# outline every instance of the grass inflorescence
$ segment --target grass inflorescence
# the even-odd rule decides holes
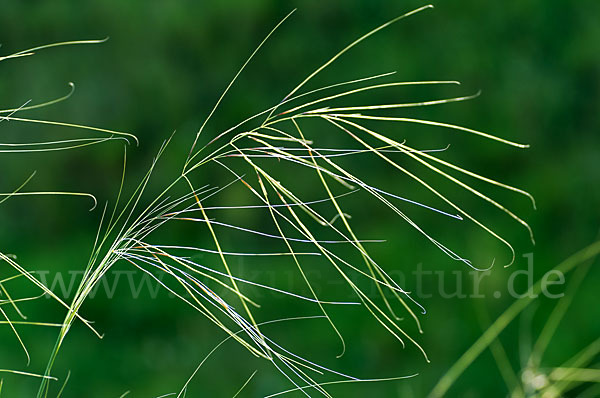
[[[272,396],[294,391],[330,396],[325,388],[328,384],[384,380],[358,378],[321,365],[284,347],[263,331],[265,324],[309,318],[325,322],[341,342],[340,356],[344,354],[346,342],[330,313],[334,306],[361,306],[402,345],[408,342],[421,351],[426,361],[428,356],[398,316],[398,306],[414,320],[417,331],[422,333],[418,313],[426,310],[389,275],[389,268],[372,257],[367,246],[375,240],[363,238],[352,222],[345,200],[358,191],[382,204],[449,257],[477,270],[489,268],[490,264],[478,265],[449,247],[419,225],[400,205],[417,206],[451,219],[474,224],[506,246],[514,259],[513,246],[484,221],[478,219],[415,169],[433,173],[452,184],[457,190],[471,194],[499,209],[531,232],[526,222],[503,205],[470,184],[468,178],[532,198],[528,193],[445,160],[440,155],[449,148],[418,148],[392,136],[394,125],[418,125],[476,136],[521,149],[527,145],[454,124],[396,115],[388,112],[411,108],[435,106],[474,99],[480,93],[458,94],[453,97],[424,101],[355,105],[344,105],[342,101],[366,94],[373,97],[383,90],[398,90],[408,86],[460,86],[456,81],[397,81],[395,72],[386,72],[305,90],[315,77],[369,37],[396,22],[432,7],[425,6],[393,19],[360,36],[312,72],[274,105],[210,137],[206,128],[235,81],[289,15],[274,27],[241,67],[203,123],[181,161],[181,172],[157,194],[147,194],[154,175],[160,172],[160,159],[172,138],[165,140],[148,171],[130,195],[125,195],[126,157],[118,196],[113,204],[103,206],[97,237],[76,293],[68,302],[55,294],[9,255],[0,253],[0,258],[15,271],[65,308],[65,320],[56,324],[26,322],[31,325],[59,328],[59,334],[45,370],[37,375],[14,370],[13,373],[42,377],[37,397],[49,396],[54,363],[75,321],[81,322],[99,337],[103,336],[80,311],[98,283],[119,262],[125,262],[149,276],[184,304],[198,312],[253,355],[272,363],[290,382],[291,389]],[[72,94],[73,84],[68,95],[36,105],[27,104],[2,111],[1,121],[53,124],[101,135],[74,139],[0,145],[0,152],[64,151],[115,140],[137,143],[135,136],[117,131],[52,121],[21,118],[15,114],[65,100]],[[272,256],[291,261],[306,287],[306,294],[248,279],[236,273],[230,258]],[[368,155],[419,185],[445,206],[446,210],[414,200],[399,193],[370,183],[369,170],[355,171],[347,166],[349,160]],[[246,286],[264,289],[313,304],[319,315],[262,321],[255,314],[260,305],[247,291]],[[354,300],[333,300],[321,297],[305,268],[305,256],[318,258],[323,266],[331,267],[353,294]],[[156,241],[156,232],[178,222],[194,225],[209,242],[208,246]],[[269,231],[224,220],[219,214],[241,210],[257,212],[273,227]],[[250,252],[229,248],[228,234],[244,234],[275,242]],[[2,195],[0,202],[21,195],[73,195],[94,198],[91,194],[72,192],[24,192],[28,179],[20,187]],[[247,193],[248,203],[221,205],[218,196],[232,187],[240,187]],[[101,41],[80,41],[41,46],[0,58],[4,61],[30,55],[39,50],[58,45],[96,43]],[[205,177],[213,167],[231,176],[228,181],[212,186]],[[352,143],[341,147],[320,145],[319,136],[325,132],[339,135],[339,142]],[[15,326],[0,306],[0,311],[29,358],[28,351]],[[7,300],[2,301],[18,310],[18,300],[4,290],[7,279],[0,281]],[[184,396],[190,382],[207,359],[203,360],[175,396]],[[311,186],[322,192],[321,198],[307,198],[302,187]],[[207,264],[194,259],[194,252],[211,253],[213,260]],[[367,295],[364,283],[375,286],[380,299]],[[336,381],[319,380],[326,373]],[[319,134],[314,134],[315,123],[320,123]],[[276,252],[263,248],[280,247]]]

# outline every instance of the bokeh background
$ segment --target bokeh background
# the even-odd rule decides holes
[[[527,253],[532,253],[535,280],[564,258],[597,239],[600,222],[600,50],[600,2],[524,1],[487,2],[470,1],[434,2],[436,8],[397,23],[352,50],[311,84],[310,88],[351,78],[397,70],[397,80],[459,80],[461,87],[391,92],[402,100],[482,93],[474,100],[402,113],[472,127],[532,146],[522,150],[452,132],[401,126],[399,136],[433,149],[451,145],[444,157],[483,174],[530,191],[538,201],[535,212],[526,198],[496,190],[488,191],[531,224],[537,241],[533,247],[525,230],[500,212],[460,191],[452,197],[491,224],[515,246],[516,262],[503,269],[511,254],[479,230],[406,206],[407,212],[444,242],[481,262],[497,259],[491,275],[481,281],[482,298],[444,297],[440,284],[451,290],[458,284],[469,294],[473,277],[469,268],[448,258],[414,230],[380,206],[357,202],[354,224],[364,237],[387,239],[372,248],[375,257],[388,271],[402,279],[406,290],[423,289],[418,300],[428,311],[420,317],[424,334],[406,317],[406,328],[429,353],[429,364],[414,346],[403,347],[362,311],[339,309],[332,313],[350,348],[339,360],[340,342],[323,321],[300,321],[271,330],[274,335],[307,357],[364,379],[419,374],[407,380],[334,386],[330,390],[333,396],[422,397],[484,330],[478,310],[492,320],[514,300],[505,293],[512,272],[527,268]],[[258,1],[4,1],[0,13],[0,50],[3,55],[48,42],[111,37],[104,44],[51,49],[26,58],[2,62],[0,84],[2,108],[17,106],[28,100],[39,102],[66,93],[68,82],[76,82],[76,92],[68,101],[20,116],[85,124],[136,133],[141,145],[129,148],[126,187],[133,187],[146,170],[164,139],[176,132],[154,184],[158,187],[179,168],[198,128],[235,72],[272,26],[296,6],[298,10],[271,39],[241,77],[206,131],[209,136],[276,102],[308,74],[352,40],[376,26],[424,3],[413,1],[388,2]],[[105,336],[101,341],[80,324],[72,329],[53,372],[62,379],[72,371],[63,397],[117,397],[129,389],[132,397],[150,397],[177,391],[204,357],[225,335],[197,314],[166,295],[134,299],[122,283],[111,300],[98,294],[82,311]],[[88,213],[90,203],[82,199],[40,197],[12,199],[0,207],[0,250],[17,255],[20,263],[30,270],[77,271],[85,266],[100,218],[101,206]],[[123,145],[111,143],[75,151],[37,155],[0,155],[0,191],[9,192],[37,169],[29,190],[82,190],[114,204],[122,167]],[[259,371],[240,396],[264,396],[290,387],[272,366],[258,361],[235,343],[227,343],[206,362],[192,381],[188,397],[232,396],[255,369]],[[549,366],[558,366],[600,335],[597,287],[600,275],[595,265],[578,292],[545,357]],[[8,326],[1,326],[0,367],[41,372],[58,331],[50,328],[19,328],[32,356],[30,366]],[[556,300],[540,299],[500,336],[517,371]],[[505,396],[507,389],[492,355],[487,350],[454,386],[448,395],[466,397]],[[377,162],[360,164],[371,181],[426,203],[431,198]],[[260,320],[315,314],[317,309],[257,291],[261,298]],[[2,121],[2,142],[74,134],[64,129]],[[299,275],[275,263],[237,264],[242,272],[258,272],[282,285],[298,285]],[[4,375],[6,397],[31,397],[39,381],[24,376]],[[48,299],[23,306],[30,319],[59,322],[64,312]],[[333,296],[348,294],[315,266],[322,288]],[[206,236],[183,229],[168,239],[210,243]],[[238,191],[231,189],[218,198],[223,203],[235,203]],[[427,271],[419,285],[414,270]],[[526,281],[519,276],[517,285],[522,292]],[[12,275],[3,265],[0,278]],[[207,184],[221,177],[207,174]],[[241,241],[249,249],[258,243]]]

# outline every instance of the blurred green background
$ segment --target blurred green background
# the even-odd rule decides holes
[[[323,320],[299,321],[272,328],[271,334],[306,357],[356,377],[373,378],[420,374],[408,380],[331,386],[333,396],[422,397],[483,331],[476,309],[484,308],[492,320],[514,300],[504,293],[498,299],[491,293],[505,290],[512,273],[528,267],[525,255],[532,252],[535,279],[569,255],[597,238],[600,224],[600,50],[600,3],[594,0],[573,2],[533,0],[494,2],[470,1],[434,2],[435,8],[395,24],[344,55],[307,88],[395,70],[397,80],[459,80],[461,87],[394,90],[401,100],[417,100],[483,93],[471,101],[397,113],[467,126],[532,146],[522,150],[454,132],[405,126],[398,127],[398,136],[434,149],[452,145],[442,156],[487,176],[532,192],[538,204],[535,212],[526,198],[493,189],[486,191],[527,220],[535,231],[536,245],[532,247],[525,229],[482,201],[456,189],[452,197],[492,226],[516,247],[516,262],[509,268],[502,268],[511,255],[482,231],[406,205],[403,209],[444,243],[486,265],[495,257],[493,272],[481,282],[482,298],[442,297],[440,282],[451,290],[459,277],[467,294],[473,288],[468,266],[450,259],[383,206],[360,205],[368,196],[357,196],[353,223],[365,238],[386,239],[386,243],[372,246],[374,257],[411,292],[417,288],[416,268],[431,272],[423,276],[420,302],[428,311],[420,317],[425,334],[420,335],[409,316],[402,323],[428,353],[431,364],[409,343],[405,349],[359,308],[336,308],[331,314],[349,344],[346,355],[336,360],[342,346]],[[179,169],[200,124],[246,57],[281,18],[297,6],[297,12],[279,29],[240,78],[205,133],[210,136],[275,103],[318,66],[352,40],[376,26],[424,3],[415,1],[386,2],[264,1],[3,1],[0,15],[0,52],[5,55],[44,43],[110,37],[104,44],[50,49],[31,57],[1,62],[0,92],[3,108],[18,106],[30,99],[35,103],[64,94],[70,81],[76,83],[76,92],[68,101],[20,116],[85,124],[135,133],[142,143],[128,149],[127,193],[149,166],[162,141],[177,131],[153,186],[158,186]],[[105,336],[101,341],[79,323],[70,333],[53,372],[62,379],[71,371],[64,397],[116,397],[130,389],[132,397],[149,397],[178,391],[205,355],[225,336],[218,328],[165,294],[158,299],[133,299],[125,286],[120,284],[112,301],[98,294],[82,311]],[[15,254],[27,269],[65,272],[84,269],[101,215],[101,206],[88,213],[90,203],[79,198],[13,198],[0,207],[0,250]],[[10,192],[37,169],[29,190],[68,190],[94,193],[100,201],[114,203],[122,167],[123,145],[111,143],[75,151],[37,155],[0,155],[0,192]],[[269,364],[260,362],[235,343],[227,343],[206,362],[192,382],[188,397],[231,397],[255,369],[259,372],[240,396],[262,396],[289,388],[288,382]],[[547,366],[557,366],[600,335],[597,287],[600,273],[594,266],[579,290],[546,355]],[[19,328],[33,358],[30,366],[6,324],[0,330],[0,367],[41,373],[57,333],[54,328]],[[487,350],[455,385],[448,395],[466,397],[505,396],[507,390],[492,355]],[[541,299],[501,336],[516,371],[556,300]],[[373,184],[417,200],[440,205],[383,164],[367,161],[360,166]],[[317,308],[253,289],[263,305],[257,316],[262,321],[284,316],[317,315]],[[3,121],[2,142],[51,137],[69,137],[74,131]],[[244,273],[276,281],[281,286],[299,286],[299,275],[274,263],[235,264]],[[65,313],[48,299],[22,306],[30,319],[58,322]],[[33,396],[38,380],[6,374],[4,392],[8,398]],[[348,292],[317,267],[319,286],[333,298],[349,300]],[[167,237],[172,241],[210,241],[183,228]],[[219,203],[236,203],[236,189],[220,194]],[[324,130],[311,133],[316,142],[329,142]],[[211,184],[220,177],[208,174],[197,178]],[[250,240],[239,244],[249,250],[257,244]],[[368,100],[376,104],[383,98],[373,93]],[[12,272],[3,266],[0,279]],[[526,282],[519,276],[520,292]]]

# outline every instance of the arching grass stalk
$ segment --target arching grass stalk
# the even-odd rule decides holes
[[[600,338],[593,342],[579,353],[559,367],[548,372],[544,369],[540,369],[540,360],[551,338],[572,300],[572,296],[587,271],[585,264],[600,255],[600,240],[574,254],[552,269],[563,275],[576,270],[581,270],[573,279],[571,288],[567,294],[561,298],[549,318],[535,344],[525,370],[533,375],[542,375],[543,384],[537,385],[532,393],[538,394],[543,397],[560,397],[567,391],[576,387],[585,382],[589,381],[600,383],[600,375],[596,369],[584,369],[600,352]],[[443,397],[460,376],[477,358],[482,352],[492,344],[496,343],[495,354],[498,361],[498,355],[502,356],[503,349],[499,346],[496,339],[503,330],[542,293],[545,281],[540,279],[520,298],[514,302],[494,321],[468,350],[461,356],[443,376],[428,395],[432,398]],[[531,386],[514,385],[510,390],[513,396],[522,396]],[[588,380],[586,376],[594,375],[594,379]],[[508,369],[508,374],[514,373],[513,369]],[[529,378],[526,382],[531,383],[533,378]],[[507,362],[501,359],[499,364]]]

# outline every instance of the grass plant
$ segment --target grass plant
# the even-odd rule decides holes
[[[268,361],[290,382],[290,389],[274,396],[297,390],[307,396],[318,395],[330,396],[326,389],[328,384],[376,381],[351,375],[321,365],[280,344],[263,331],[266,324],[294,320],[295,313],[286,318],[265,322],[255,315],[261,305],[247,293],[247,286],[261,288],[313,304],[318,315],[312,316],[338,336],[343,356],[347,343],[330,313],[337,306],[361,306],[402,345],[413,344],[428,361],[426,352],[398,315],[400,310],[413,319],[416,331],[422,333],[418,314],[426,310],[389,275],[389,267],[376,261],[367,248],[377,240],[366,238],[353,225],[346,199],[359,192],[382,204],[448,257],[475,269],[488,269],[492,264],[476,264],[425,229],[409,213],[412,205],[438,214],[440,218],[470,223],[506,246],[513,261],[515,256],[512,245],[484,220],[478,219],[427,176],[432,174],[461,194],[472,195],[501,211],[532,233],[526,221],[472,183],[477,181],[527,197],[535,207],[531,194],[443,159],[443,155],[449,148],[418,148],[395,136],[396,126],[424,126],[457,134],[468,134],[514,148],[526,148],[527,145],[470,128],[432,120],[398,116],[403,109],[436,106],[473,99],[480,93],[462,93],[458,81],[397,81],[395,72],[386,72],[310,88],[315,77],[373,35],[395,23],[433,7],[424,6],[386,22],[353,41],[313,71],[272,106],[210,136],[208,125],[238,78],[292,13],[281,20],[255,49],[229,83],[196,134],[190,137],[189,151],[181,156],[181,172],[162,188],[157,189],[152,178],[161,172],[161,159],[173,137],[164,141],[145,175],[129,195],[125,154],[119,192],[113,204],[102,206],[97,236],[76,293],[69,301],[55,294],[11,255],[0,252],[0,259],[16,273],[0,282],[5,299],[0,302],[0,312],[29,360],[27,345],[19,335],[17,325],[58,328],[58,336],[45,370],[37,374],[16,370],[0,370],[40,378],[38,398],[52,396],[53,366],[75,322],[80,322],[101,338],[93,323],[85,317],[82,308],[98,283],[120,261],[151,277],[183,305],[191,307],[253,355]],[[132,134],[75,124],[18,117],[19,112],[49,106],[69,98],[75,87],[70,83],[71,91],[60,98],[33,105],[28,103],[1,111],[1,121],[54,125],[81,130],[82,138],[33,142],[0,144],[0,153],[65,151],[116,140],[137,144],[137,138]],[[2,306],[10,304],[19,315],[18,302],[36,297],[14,298],[5,287],[16,277],[25,278],[38,287],[41,295],[50,295],[66,312],[62,322],[52,324],[10,319]],[[305,284],[306,294],[250,280],[236,273],[231,258],[240,257],[278,257],[293,264]],[[410,199],[410,193],[373,185],[368,170],[356,171],[347,164],[365,157],[377,159],[399,176],[404,176],[430,193],[443,208]],[[331,267],[355,297],[352,301],[321,298],[305,268],[305,257],[318,258],[322,267]],[[456,96],[415,102],[378,103],[378,93],[424,86],[434,87],[455,86]],[[521,302],[488,331],[466,359],[461,359],[431,395],[439,397],[478,353],[485,348],[526,303]],[[155,239],[157,233],[179,223],[191,224],[209,241],[208,245],[165,242]],[[246,235],[274,242],[247,253],[231,247],[230,234]],[[227,221],[224,215],[238,211],[259,212],[261,220],[268,220],[269,229]],[[24,195],[73,195],[95,199],[92,194],[73,192],[29,192],[25,189],[33,174],[20,186],[1,196],[0,203]],[[0,58],[7,63],[54,46],[103,42],[92,40],[51,44],[37,47]],[[229,189],[244,189],[246,202],[233,205],[221,205],[218,196]],[[215,186],[206,177],[215,168],[231,177]],[[173,396],[182,397],[206,358]],[[306,197],[305,186],[318,187],[322,197]],[[200,252],[212,255],[208,263],[196,261],[192,254]],[[377,301],[367,294],[365,285],[375,286],[380,295]],[[363,106],[352,101],[365,95],[372,99]],[[321,145],[322,141],[348,143],[338,146]],[[324,133],[341,138],[322,140]],[[278,246],[280,251],[262,250]],[[573,267],[574,260],[561,267]],[[240,391],[252,380],[252,374]]]

